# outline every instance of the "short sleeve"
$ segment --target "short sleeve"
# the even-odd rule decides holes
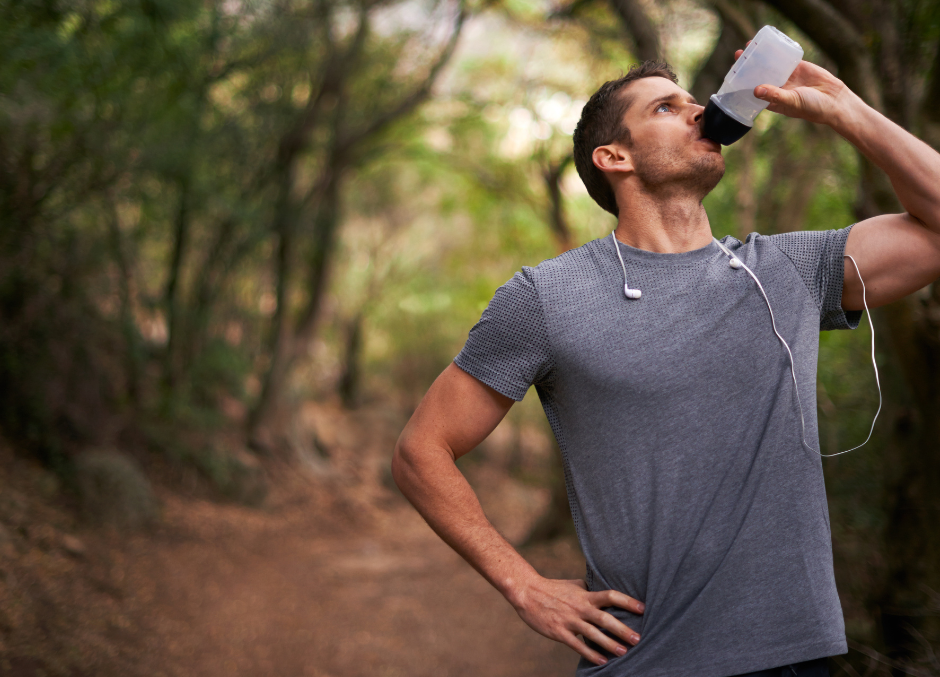
[[[502,394],[517,401],[522,400],[531,385],[545,384],[552,373],[553,363],[543,310],[529,267],[524,269],[499,288],[478,322],[470,331],[467,342],[454,361],[461,369]]]
[[[802,231],[773,235],[768,237],[792,262],[820,310],[820,330],[855,329],[861,320],[862,311],[844,311],[841,304],[844,279],[845,262],[844,257],[845,245],[851,226],[843,229],[823,231]]]

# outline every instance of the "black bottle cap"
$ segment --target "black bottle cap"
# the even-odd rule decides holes
[[[725,113],[711,98],[704,109],[703,133],[705,137],[725,146],[732,144],[744,136],[752,128],[741,123]]]

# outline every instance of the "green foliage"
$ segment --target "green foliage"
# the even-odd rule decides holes
[[[245,396],[244,387],[245,380],[251,372],[251,365],[246,355],[228,342],[219,338],[213,338],[199,354],[193,363],[190,374],[192,397],[195,402],[207,408],[218,408],[220,396],[228,396],[241,399]]]

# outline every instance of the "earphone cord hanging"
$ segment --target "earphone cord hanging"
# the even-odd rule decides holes
[[[611,235],[614,245],[615,250],[618,256],[623,272],[624,280],[624,284],[625,288],[628,288],[625,265],[617,240],[616,241],[615,231],[612,231]]]
[[[870,312],[867,306],[866,291],[865,285],[856,261],[851,255],[844,254],[844,257],[849,259],[853,264],[862,286],[863,299],[863,307],[870,326],[871,336],[871,354],[873,367],[879,398],[879,404],[872,422],[868,435],[863,443],[847,450],[830,454],[823,454],[816,450],[812,450],[821,456],[826,457],[836,456],[853,451],[867,444],[871,437],[878,417],[882,408],[883,400],[875,354],[875,332]],[[803,444],[807,446],[805,439],[805,424],[803,417],[802,405],[800,403],[801,419],[801,423],[803,430]],[[791,356],[791,374],[793,369]],[[799,403],[799,394],[797,390],[797,397]]]
[[[720,249],[730,257],[739,261],[742,266],[756,283],[764,298],[770,314],[774,333],[785,348],[789,356],[793,383],[800,412],[802,436],[802,442],[805,448],[823,457],[833,457],[856,450],[868,443],[873,433],[874,427],[882,407],[882,395],[879,375],[875,358],[875,335],[873,323],[867,305],[866,290],[865,285],[856,261],[851,255],[844,254],[844,257],[851,260],[855,268],[862,286],[863,298],[863,305],[871,330],[871,346],[872,360],[879,398],[879,404],[868,435],[865,441],[859,445],[850,449],[830,454],[822,454],[820,450],[815,449],[806,442],[806,432],[805,419],[797,382],[794,359],[790,347],[777,330],[774,315],[764,288],[757,277],[750,268],[736,257],[723,245],[716,238],[715,241]]]

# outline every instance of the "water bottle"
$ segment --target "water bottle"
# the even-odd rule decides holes
[[[754,97],[753,91],[757,85],[766,84],[778,87],[784,85],[803,57],[803,50],[799,44],[772,26],[763,27],[751,41],[726,76],[718,93],[712,95],[704,111],[703,135],[725,146],[738,140],[751,129],[755,118],[769,103]]]

